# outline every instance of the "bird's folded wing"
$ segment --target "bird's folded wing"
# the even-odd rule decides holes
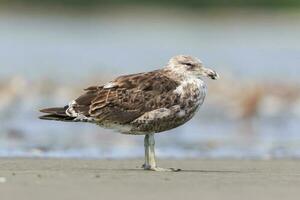
[[[122,76],[107,84],[102,86],[93,86],[86,89],[86,93],[75,100],[74,110],[79,113],[87,117],[90,117],[99,122],[108,121],[122,124],[129,123],[145,113],[160,108],[167,108],[177,104],[179,96],[173,92],[175,90],[179,83],[164,75],[161,71],[157,70],[152,72],[144,73]]]

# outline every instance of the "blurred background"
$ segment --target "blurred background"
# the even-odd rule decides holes
[[[194,119],[177,129],[156,135],[158,156],[166,158],[228,158],[249,159],[300,158],[300,87],[299,83],[300,63],[300,0],[262,0],[258,1],[242,0],[229,1],[219,0],[175,0],[171,1],[157,0],[147,1],[117,0],[0,0],[0,157],[21,156],[80,158],[107,158],[111,159],[143,157],[143,137],[122,135],[90,124],[74,123],[64,123],[38,120],[38,110],[43,107],[62,106],[82,93],[82,89],[92,85],[102,84],[119,75],[158,69],[166,63],[170,57],[179,54],[188,54],[198,57],[208,66],[216,70],[222,76],[219,81],[208,81],[209,92],[204,104]]]

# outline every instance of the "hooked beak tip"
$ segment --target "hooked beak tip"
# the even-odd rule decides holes
[[[208,72],[208,77],[212,78],[210,79],[216,80],[220,78],[221,77],[217,74],[219,73],[216,73],[216,72],[212,70],[209,74]]]

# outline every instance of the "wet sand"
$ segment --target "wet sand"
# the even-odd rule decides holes
[[[116,199],[129,200],[142,199],[213,199],[243,200],[252,199],[272,200],[281,199],[299,199],[300,193],[300,161],[287,160],[259,161],[217,160],[163,160],[159,162],[161,167],[178,167],[184,170],[180,172],[150,172],[139,169],[143,160],[71,160],[49,159],[0,159],[0,189],[1,199],[8,200],[22,199],[25,200],[51,200],[58,199],[69,200],[86,199],[90,200],[97,199]]]

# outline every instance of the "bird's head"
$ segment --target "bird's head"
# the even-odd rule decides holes
[[[204,67],[203,63],[198,59],[191,56],[183,55],[179,55],[173,57],[169,60],[168,65],[165,67],[175,73],[179,74],[183,76],[194,76],[198,78],[203,77],[208,77],[215,80],[219,78],[219,76],[214,70]]]

